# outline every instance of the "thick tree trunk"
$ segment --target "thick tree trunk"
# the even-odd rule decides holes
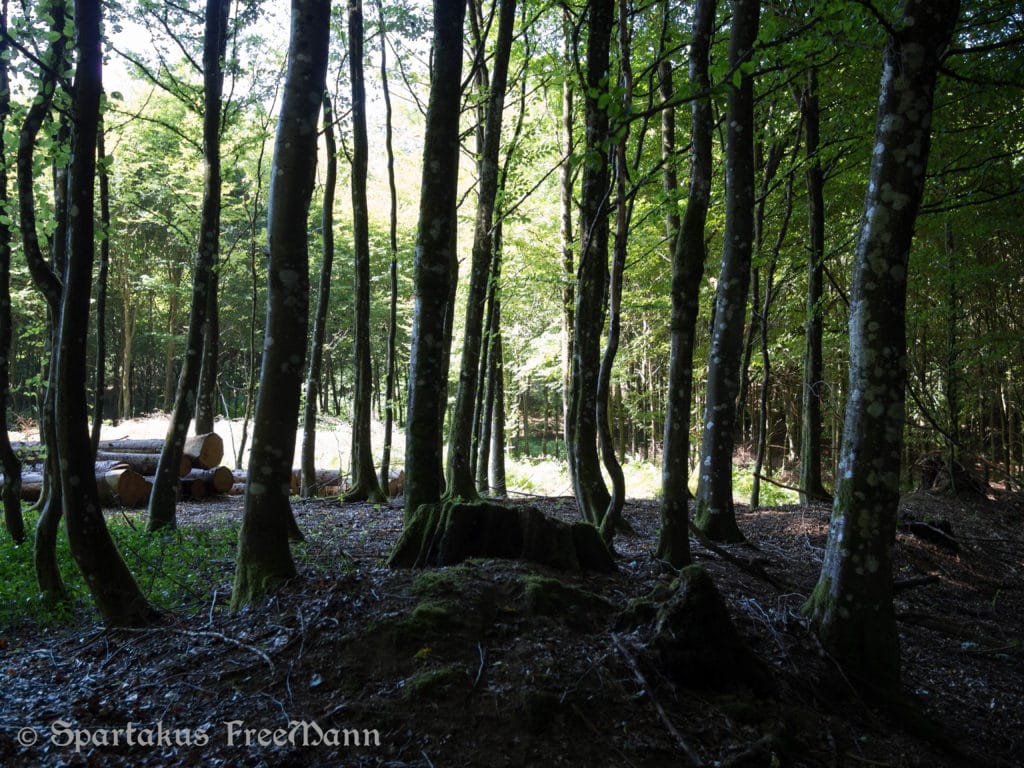
[[[86,391],[86,349],[94,251],[94,187],[96,172],[96,142],[100,100],[102,58],[100,33],[101,15],[99,0],[77,0],[74,6],[77,56],[72,103],[75,124],[69,176],[68,259],[60,325],[57,384],[57,441],[66,528],[71,552],[106,624],[113,626],[140,626],[152,623],[156,616],[118,552],[106,528],[94,475]]]
[[[267,238],[269,246],[267,317],[261,374],[255,415],[253,439],[232,600],[234,610],[250,603],[279,583],[297,575],[287,539],[299,533],[288,501],[305,350],[284,341],[306,338],[308,327],[308,213],[315,179],[317,134],[316,128],[326,81],[330,9],[330,0],[293,0],[288,61],[272,165]]]
[[[474,481],[470,455],[482,340],[483,313],[493,254],[493,231],[495,204],[499,189],[499,160],[503,111],[517,0],[500,0],[497,40],[492,60],[493,71],[487,98],[486,114],[479,165],[478,198],[463,337],[459,380],[449,434],[446,495],[471,501],[479,498]]]
[[[715,302],[715,317],[710,350],[700,474],[695,515],[695,524],[712,540],[739,541],[743,538],[736,524],[732,495],[732,461],[736,415],[736,400],[744,335],[744,322],[754,236],[754,215],[753,82],[751,74],[741,74],[739,87],[730,87],[728,98],[726,161],[725,225],[722,261]],[[738,70],[750,57],[759,26],[760,0],[734,0],[729,49],[730,69]]]
[[[850,345],[849,393],[832,517],[820,579],[805,608],[823,643],[854,679],[875,689],[895,690],[899,684],[899,642],[893,599],[892,549],[895,535],[902,458],[906,373],[905,315],[908,259],[927,169],[935,85],[939,67],[959,14],[959,0],[908,0],[899,25],[892,30],[885,50],[873,155],[854,261],[849,327]]]
[[[820,138],[820,112],[816,68],[811,68],[800,101],[805,127],[806,154],[809,164],[806,175],[809,245],[808,268],[808,287],[805,332],[805,350],[803,372],[800,465],[800,498],[802,504],[832,499],[823,485],[821,459],[823,364],[823,324],[822,317],[824,241],[825,216],[823,191],[824,175],[818,153]]]
[[[408,523],[419,504],[439,502],[443,490],[442,433],[448,365],[445,329],[453,312],[452,289],[457,279],[456,242],[456,216],[459,151],[459,117],[461,96],[462,44],[465,4],[462,0],[434,0],[434,58],[426,126],[418,235],[414,268],[414,308],[409,370],[406,434],[406,497],[405,516]]]
[[[334,115],[329,95],[325,93],[323,97],[323,122],[326,151],[326,171],[323,194],[321,224],[323,249],[313,330],[311,335],[309,362],[305,385],[302,440],[300,457],[301,479],[300,495],[305,499],[314,493],[316,467],[315,457],[317,408],[322,371],[323,350],[325,342],[334,252],[333,213],[337,175],[337,150],[334,125]]]
[[[691,88],[700,95],[691,104],[691,165],[687,205],[673,249],[672,288],[671,344],[662,473],[661,525],[657,556],[677,568],[690,564],[688,521],[689,434],[693,391],[693,350],[696,336],[700,286],[706,258],[705,227],[710,198],[712,175],[712,135],[714,126],[708,72],[711,38],[714,27],[716,0],[699,0],[694,15],[692,42],[690,47],[689,76]]]
[[[372,374],[370,340],[370,259],[367,191],[368,143],[366,121],[366,99],[363,72],[363,23],[362,0],[348,0],[348,35],[352,96],[353,151],[351,180],[352,189],[354,248],[354,314],[353,323],[355,375],[351,453],[351,487],[344,497],[345,501],[361,501],[384,502],[387,498],[378,481],[374,468],[371,447]]]
[[[188,336],[173,409],[149,505],[149,530],[176,526],[177,469],[196,401],[210,302],[209,293],[217,288],[213,274],[218,265],[221,205],[221,172],[220,151],[221,101],[223,85],[223,68],[230,0],[207,0],[203,58],[204,82],[203,148],[205,165],[203,199],[200,222],[199,246],[194,265],[192,299]]]
[[[608,143],[609,138],[608,91],[609,50],[613,19],[613,3],[609,0],[599,0],[589,4],[586,104],[586,145],[587,161],[584,165],[580,203],[580,261],[577,275],[572,364],[572,381],[567,427],[568,455],[576,500],[582,517],[590,523],[600,524],[611,500],[603,479],[598,451],[597,392],[608,278],[608,202],[610,193]]]

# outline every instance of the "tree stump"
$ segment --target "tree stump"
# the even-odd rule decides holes
[[[425,504],[418,507],[407,524],[389,559],[391,567],[423,567],[453,565],[473,557],[515,559],[538,563],[563,571],[577,572],[583,570],[610,572],[615,570],[615,564],[597,529],[586,523],[569,524],[546,516],[536,507],[513,508],[489,502],[470,503],[449,501],[436,504]]]

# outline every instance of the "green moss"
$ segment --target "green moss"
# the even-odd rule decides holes
[[[416,673],[406,681],[404,688],[404,696],[410,699],[431,699],[438,698],[451,692],[466,687],[469,680],[466,672],[461,668],[454,666],[446,666],[437,669],[427,670]]]
[[[525,603],[528,611],[535,615],[561,616],[574,613],[589,612],[603,613],[611,609],[610,604],[598,595],[552,578],[534,574],[523,577]]]

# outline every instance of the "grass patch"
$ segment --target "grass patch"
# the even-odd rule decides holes
[[[145,530],[145,512],[108,514],[108,528],[124,559],[146,597],[160,609],[189,614],[208,610],[215,589],[224,595],[231,589],[238,535],[237,523],[215,528],[188,527],[152,534]],[[7,630],[33,625],[43,627],[69,625],[95,620],[91,596],[72,558],[63,528],[57,544],[57,557],[70,600],[66,605],[47,605],[39,593],[34,570],[32,540],[18,546],[5,537],[0,542],[0,628]],[[35,511],[25,511],[26,529],[33,532],[38,516]]]

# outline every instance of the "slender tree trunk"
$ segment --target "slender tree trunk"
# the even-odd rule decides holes
[[[218,378],[219,338],[220,327],[218,298],[219,290],[219,253],[215,259],[209,275],[209,284],[206,294],[207,305],[202,344],[202,360],[197,388],[194,430],[196,434],[205,434],[213,431],[216,412]]]
[[[392,108],[388,83],[386,51],[387,47],[383,0],[378,0],[381,40],[381,63],[380,67],[382,92],[385,106],[385,144],[389,191],[389,246],[390,250],[389,277],[390,298],[386,358],[384,433],[379,478],[382,489],[388,489],[395,413],[394,401],[395,395],[397,322],[398,280],[397,207],[397,192],[395,178],[395,162],[393,146]]]
[[[494,360],[491,370],[493,397],[491,408],[491,422],[488,476],[488,494],[494,498],[503,498],[507,495],[505,463],[505,441],[506,443],[503,350],[501,327],[501,303],[500,288],[495,291],[494,318],[495,331],[492,341],[492,352]],[[500,261],[501,245],[501,228],[500,223],[496,233],[496,249]]]
[[[371,396],[372,376],[370,340],[370,257],[368,212],[366,186],[367,182],[368,145],[366,122],[366,101],[363,71],[363,23],[362,0],[348,0],[348,35],[352,96],[353,151],[351,180],[352,188],[354,243],[354,318],[353,322],[355,378],[351,452],[351,487],[343,498],[347,501],[361,501],[384,502],[387,498],[378,481],[374,468],[371,447],[372,400]]]
[[[830,495],[823,485],[821,460],[823,364],[823,323],[822,314],[825,211],[823,191],[824,175],[818,154],[820,138],[820,111],[816,69],[812,67],[808,72],[808,80],[800,101],[805,127],[806,154],[809,164],[806,174],[809,231],[808,280],[802,398],[800,466],[800,502],[805,505],[815,501],[830,500]]]
[[[281,582],[297,575],[288,540],[299,532],[288,501],[305,350],[282,341],[306,338],[308,327],[308,212],[314,184],[317,154],[317,123],[326,83],[330,10],[330,0],[292,0],[291,25],[287,70],[272,165],[267,236],[269,246],[267,318],[260,380],[254,422],[254,432],[232,600],[233,609],[249,604]]]
[[[463,30],[465,3],[461,0],[435,0],[434,19],[433,69],[424,143],[424,160],[414,278],[414,308],[409,370],[406,435],[406,499],[405,514],[407,523],[419,505],[441,500],[444,482],[441,431],[445,412],[448,353],[445,333],[437,330],[447,328],[453,311],[452,289],[457,279],[456,242],[456,220]]]
[[[614,7],[611,0],[598,0],[589,4],[586,109],[586,151],[588,159],[584,165],[580,205],[580,259],[577,278],[573,341],[572,378],[567,436],[570,469],[579,511],[585,520],[599,526],[610,503],[610,495],[603,480],[598,452],[597,386],[608,277],[608,201],[610,192],[608,146],[609,133],[608,92],[609,51]]]
[[[105,127],[101,111],[97,136],[98,175],[99,181],[101,239],[100,244],[100,261],[96,284],[96,321],[94,389],[93,398],[93,417],[91,433],[91,442],[94,455],[99,442],[103,416],[105,388],[107,286],[110,260],[110,201],[108,163],[105,147]]]
[[[8,434],[8,406],[10,402],[10,356],[12,345],[12,322],[10,282],[12,231],[9,216],[0,220],[0,464],[3,468],[4,482],[2,497],[5,527],[12,540],[20,544],[27,539],[21,509],[21,463],[12,448]],[[10,113],[9,47],[7,39],[8,21],[8,0],[3,0],[0,10],[0,205],[4,211],[8,211],[8,156],[3,142],[6,135],[7,119]]]
[[[569,74],[573,71],[575,46],[570,44],[572,26],[568,8],[564,9],[562,21],[563,60],[562,65],[565,75],[562,88],[561,151],[563,159],[560,169],[561,255],[562,279],[561,302],[562,337],[562,418],[564,430],[563,441],[568,446],[570,421],[568,416],[571,388],[571,378],[575,300],[575,278],[573,228],[572,218],[573,174],[571,159],[574,151],[574,100],[573,96],[574,78]],[[570,477],[574,471],[573,463],[569,462]]]
[[[899,640],[893,601],[892,550],[895,536],[903,442],[906,372],[905,314],[908,258],[927,168],[935,84],[941,61],[959,15],[959,0],[907,0],[899,24],[892,29],[885,49],[873,157],[854,260],[849,323],[850,351],[849,392],[831,524],[819,581],[805,608],[822,641],[851,677],[873,689],[896,690],[899,684]]]
[[[463,336],[463,343],[459,380],[449,435],[447,462],[446,495],[465,499],[478,499],[470,460],[474,406],[476,398],[482,341],[483,313],[493,254],[493,230],[495,203],[499,190],[499,161],[503,111],[517,0],[499,0],[499,20],[497,41],[492,60],[493,70],[488,94],[482,147],[479,162],[478,199]]]
[[[736,417],[736,400],[754,234],[754,157],[753,82],[750,74],[741,74],[739,87],[731,87],[728,96],[725,211],[726,217],[722,261],[715,302],[715,315],[708,370],[707,394],[701,455],[701,467],[695,515],[695,524],[713,540],[738,541],[743,538],[736,523],[732,495],[732,462]],[[738,70],[750,57],[759,26],[760,0],[734,0],[729,49],[730,68]]]
[[[673,249],[672,286],[671,344],[662,471],[661,525],[657,556],[678,569],[690,563],[688,524],[689,433],[693,392],[693,350],[696,336],[700,286],[706,260],[705,227],[710,198],[712,175],[712,140],[714,125],[708,72],[711,37],[713,33],[716,8],[716,0],[699,0],[695,9],[689,63],[689,77],[691,88],[700,95],[691,103],[691,165],[687,205]]]
[[[69,177],[68,258],[60,326],[57,383],[57,440],[64,511],[71,552],[106,624],[113,626],[142,626],[154,622],[155,613],[137,586],[107,530],[96,487],[88,422],[86,352],[94,254],[94,191],[101,82],[102,57],[100,32],[101,16],[99,0],[75,0],[75,23],[77,58],[72,103],[75,121]]]
[[[203,58],[204,80],[203,148],[205,165],[203,199],[201,212],[199,246],[194,265],[192,300],[188,336],[174,404],[157,473],[154,479],[148,509],[150,530],[176,526],[177,472],[196,400],[208,318],[209,292],[216,289],[214,274],[218,262],[221,204],[221,170],[220,149],[221,103],[223,84],[223,70],[230,0],[207,0]]]
[[[316,475],[315,449],[316,443],[317,409],[322,371],[323,348],[325,342],[329,305],[331,278],[334,254],[333,212],[337,177],[337,148],[334,129],[334,115],[329,94],[323,94],[323,122],[326,151],[326,171],[323,190],[321,225],[323,249],[313,329],[310,344],[309,362],[305,384],[302,436],[300,460],[301,472],[301,484],[300,495],[305,498],[315,495]]]

